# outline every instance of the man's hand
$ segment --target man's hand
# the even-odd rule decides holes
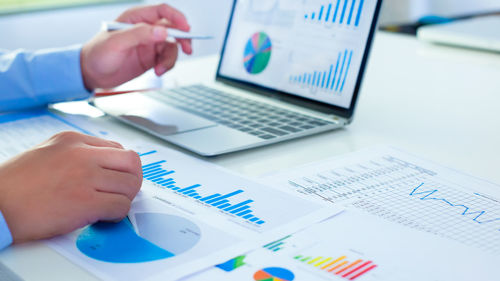
[[[165,4],[137,7],[126,11],[115,20],[115,21],[136,24],[132,29],[108,32],[101,32],[89,42],[83,46],[81,54],[81,64],[83,80],[87,89],[92,90],[98,88],[108,88],[117,86],[134,78],[154,67],[155,73],[159,76],[172,68],[177,60],[178,52],[177,43],[181,45],[183,52],[187,54],[192,54],[191,40],[182,39],[175,43],[169,43],[165,41],[167,37],[167,27],[189,32],[190,27],[184,15],[177,10]]]
[[[101,220],[108,221],[118,221],[127,215],[131,202],[139,190],[142,182],[141,162],[137,153],[124,149],[120,144],[73,132],[63,132],[36,147],[0,165],[0,207],[12,234],[14,243],[46,238],[67,233],[84,226]]]

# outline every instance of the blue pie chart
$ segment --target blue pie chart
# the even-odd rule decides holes
[[[170,258],[183,253],[194,247],[200,239],[201,235],[199,227],[192,222],[182,217],[160,213],[136,213],[135,217],[137,232],[127,217],[119,223],[111,223],[99,222],[85,228],[77,238],[76,245],[80,252],[93,259],[100,261],[114,263],[141,263]]]

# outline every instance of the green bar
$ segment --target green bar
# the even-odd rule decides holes
[[[234,259],[234,267],[237,268],[242,266],[246,264],[244,261],[244,260],[246,257],[246,255],[241,255],[243,256],[239,256]]]
[[[309,260],[310,258],[311,260],[311,257],[307,257],[300,260],[303,262],[305,262]]]
[[[274,244],[278,243],[292,236],[290,235],[286,236],[285,237],[280,239],[267,244],[262,247],[267,248],[273,245]]]

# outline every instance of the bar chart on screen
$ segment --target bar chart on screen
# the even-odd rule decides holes
[[[353,55],[353,50],[347,50],[339,52],[335,62],[324,69],[319,69],[289,76],[289,83],[296,86],[308,88],[314,92],[327,92],[335,94],[339,94],[343,92],[349,72]]]
[[[330,1],[325,1],[324,4],[319,4],[315,3],[307,6],[309,11],[304,14],[304,22],[311,24],[321,24],[327,26],[340,26],[357,28],[360,24],[363,14],[364,4],[364,0],[334,0]]]

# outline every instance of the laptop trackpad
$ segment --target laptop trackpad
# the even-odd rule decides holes
[[[217,125],[216,124],[207,120],[164,104],[156,104],[143,109],[133,109],[128,111],[124,114],[119,115],[119,117],[129,122],[157,133],[166,136],[194,130],[208,127]]]
[[[173,135],[185,132],[218,125],[206,119],[201,118],[197,116],[181,110],[162,102],[151,98],[141,93],[131,93],[131,94],[107,97],[99,98],[94,101],[94,105],[105,112],[121,119],[136,126],[164,136]]]

